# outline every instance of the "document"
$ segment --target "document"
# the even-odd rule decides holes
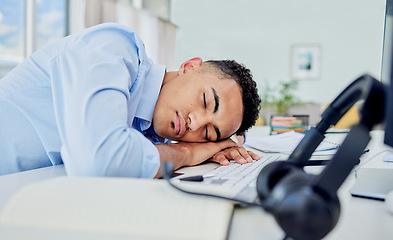
[[[42,229],[51,233],[62,233],[72,232],[71,236],[77,236],[79,232],[83,237],[90,233],[99,236],[111,236],[111,239],[171,239],[226,239],[234,204],[228,201],[200,196],[188,195],[170,187],[166,181],[162,180],[121,178],[84,178],[60,177],[29,185],[18,192],[7,204],[0,218],[0,229],[17,227],[21,229]]]
[[[305,135],[294,131],[283,133],[280,134],[267,136],[257,137],[247,137],[246,140],[245,145],[260,151],[273,153],[274,152],[280,153],[291,154],[296,147],[300,142]],[[340,145],[326,141],[322,141],[315,151],[315,154],[319,154],[319,155],[323,154],[332,155],[336,152]]]

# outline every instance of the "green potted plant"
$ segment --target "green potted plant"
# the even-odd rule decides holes
[[[261,109],[267,108],[267,107],[271,108],[272,114],[286,114],[289,108],[298,104],[300,104],[300,100],[296,97],[294,92],[297,90],[298,85],[298,81],[293,80],[288,82],[279,82],[275,87],[271,87],[271,86],[267,81],[263,88],[262,97]]]

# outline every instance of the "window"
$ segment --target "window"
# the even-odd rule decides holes
[[[36,29],[34,37],[34,49],[36,50],[66,36],[67,32],[67,0],[55,0],[57,1],[49,0],[41,0],[37,1],[36,10]]]
[[[1,0],[0,9],[0,79],[19,62],[36,50],[50,43],[67,35],[68,33],[68,0]]]
[[[0,55],[5,58],[12,59],[16,59],[24,57],[25,21],[25,0],[2,0],[2,4],[0,6]]]

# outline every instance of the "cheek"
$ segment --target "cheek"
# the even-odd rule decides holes
[[[227,138],[238,130],[241,124],[242,118],[243,117],[235,116],[233,118],[229,118],[228,115],[222,125],[222,139]]]
[[[235,132],[240,128],[242,121],[242,114],[241,117],[239,117],[234,120],[233,119],[232,126],[233,132]]]
[[[155,111],[153,117],[153,127],[155,131],[158,135],[162,137],[167,137],[162,135],[164,134],[166,134],[170,131],[170,127],[169,114],[166,112],[168,111]]]

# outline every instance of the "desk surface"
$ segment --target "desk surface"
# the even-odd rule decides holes
[[[372,200],[352,197],[349,192],[356,179],[353,174],[348,177],[339,190],[338,195],[340,199],[341,207],[341,213],[340,218],[335,228],[329,233],[325,239],[393,239],[393,214],[389,213],[383,201]],[[240,239],[282,239],[284,234],[271,215],[266,213],[261,209],[254,207],[248,208],[236,208],[233,217],[229,234],[229,239],[235,240]],[[0,215],[8,200],[22,187],[30,183],[43,180],[54,177],[66,175],[63,165],[50,167],[8,175],[0,176]],[[372,140],[369,145],[370,152],[361,157],[362,164],[372,158],[371,162],[377,162],[379,166],[383,165],[382,160],[382,155],[376,155],[385,148],[382,143],[382,132],[376,131],[372,131]],[[181,169],[186,174],[203,173],[208,166],[199,166]],[[321,167],[309,167],[308,171],[320,172]],[[343,138],[335,135],[336,140]],[[253,134],[259,134],[261,130],[260,129]],[[13,230],[6,229],[12,233]]]

